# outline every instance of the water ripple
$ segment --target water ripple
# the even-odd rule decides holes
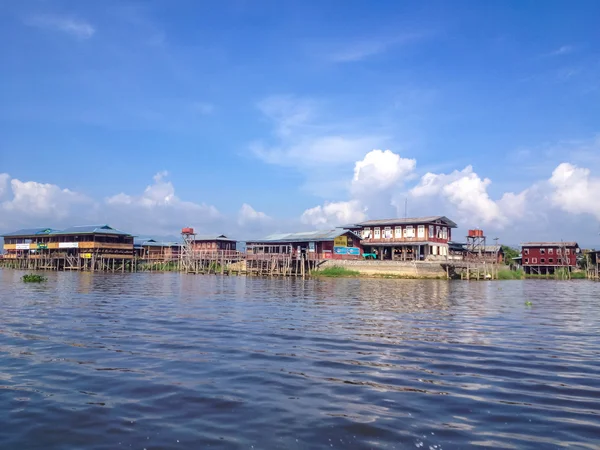
[[[600,429],[600,307],[597,301],[598,284],[585,282],[523,281],[470,283],[427,280],[303,280],[157,274],[102,274],[52,273],[43,285],[22,285],[19,271],[0,271],[0,449],[72,449],[283,448],[420,448],[437,450],[472,447],[499,448],[596,448]]]

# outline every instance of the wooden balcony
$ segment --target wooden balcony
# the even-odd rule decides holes
[[[435,243],[446,244],[448,243],[448,239],[439,238],[419,237],[404,237],[398,238],[394,237],[390,238],[375,238],[371,237],[371,238],[362,239],[361,242],[362,245],[392,244],[407,244],[414,243],[415,245],[427,243],[431,242]]]

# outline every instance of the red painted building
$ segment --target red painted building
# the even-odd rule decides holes
[[[456,223],[444,216],[432,216],[430,217],[395,219],[371,220],[345,227],[355,231],[362,236],[361,242],[365,253],[375,254],[377,259],[398,260],[444,260],[448,258],[448,244],[452,237],[452,229],[457,227]]]
[[[237,240],[231,239],[224,235],[219,235],[217,236],[196,236],[193,241],[193,249],[196,251],[213,251],[220,250],[235,251]]]
[[[577,267],[577,256],[581,250],[576,242],[529,242],[522,244],[522,265],[526,274],[553,274],[557,268],[566,268],[570,270]]]

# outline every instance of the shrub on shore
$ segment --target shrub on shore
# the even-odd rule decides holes
[[[311,275],[326,277],[354,277],[359,275],[359,271],[350,270],[343,267],[338,266],[334,266],[319,270],[313,271]]]
[[[504,270],[499,270],[497,274],[499,280],[512,280],[523,279],[524,277],[524,272],[522,269],[514,270],[502,269]]]

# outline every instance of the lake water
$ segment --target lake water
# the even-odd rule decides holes
[[[109,274],[49,273],[47,284],[22,284],[19,271],[0,270],[0,449],[203,449],[421,448],[437,450],[480,447],[501,448],[600,448],[600,284],[586,281],[451,282],[434,280],[297,280],[169,274]]]

